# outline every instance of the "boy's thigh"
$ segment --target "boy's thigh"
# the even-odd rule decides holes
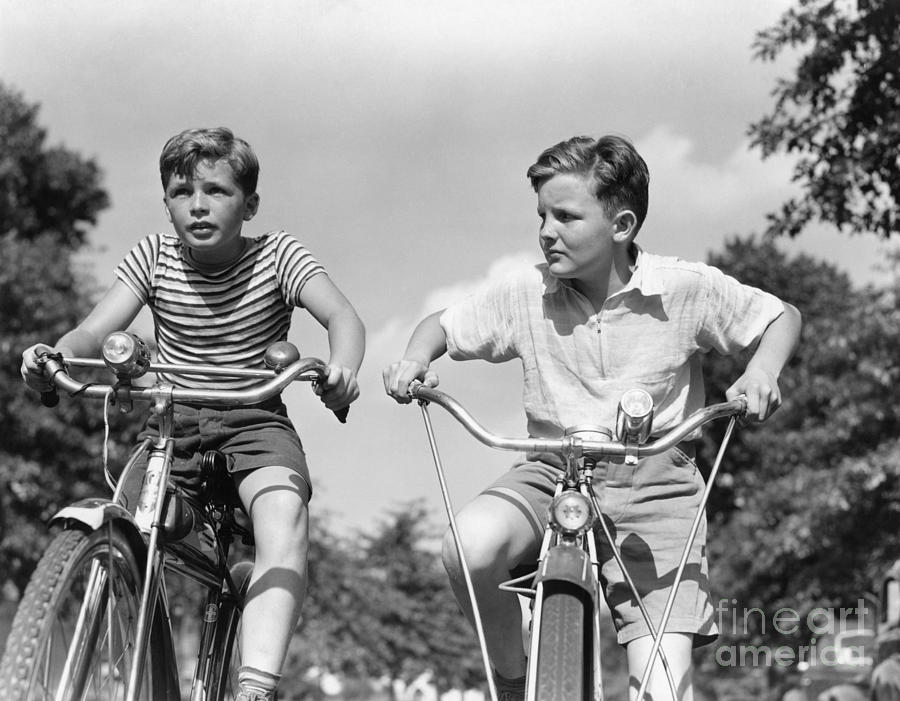
[[[546,524],[548,510],[554,491],[559,469],[546,464],[537,462],[525,462],[517,465],[503,474],[468,505],[477,509],[479,538],[500,538],[508,556],[509,569],[536,562]]]
[[[275,528],[304,524],[308,518],[308,501],[309,491],[306,483],[294,469],[280,465],[273,465],[235,473],[235,482],[242,505],[254,523],[254,530],[258,532],[260,525],[270,524]]]
[[[693,459],[681,449],[676,448],[662,455],[642,460],[636,467],[609,464],[603,486],[604,518],[629,573],[655,626],[660,622],[701,501],[704,486],[703,479]],[[693,635],[695,645],[712,641],[717,633],[711,599],[706,556],[706,524],[703,518],[690,549],[665,631]],[[624,644],[651,633],[631,590],[602,533],[600,539],[601,571],[606,597],[618,630],[619,643]]]

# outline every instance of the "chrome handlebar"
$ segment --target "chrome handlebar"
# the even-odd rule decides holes
[[[576,436],[569,436],[557,439],[533,438],[508,438],[499,436],[488,431],[455,399],[442,391],[427,386],[416,380],[409,386],[409,395],[420,402],[438,404],[462,424],[464,428],[483,444],[492,448],[510,451],[548,453],[565,457],[578,447],[583,455],[599,458],[608,457],[641,458],[662,453],[674,447],[701,426],[716,419],[745,414],[747,407],[746,398],[742,396],[732,400],[700,409],[659,438],[643,445],[632,445],[619,441],[600,441],[584,440]]]
[[[252,388],[236,390],[184,388],[159,384],[147,387],[86,383],[82,383],[69,375],[65,366],[82,367],[107,367],[102,360],[86,358],[66,358],[62,360],[51,355],[44,355],[44,375],[57,388],[66,392],[71,396],[77,395],[92,398],[105,398],[110,392],[128,401],[141,401],[154,402],[163,394],[173,402],[200,403],[216,406],[258,404],[277,395],[293,381],[318,381],[324,378],[327,371],[325,362],[313,357],[297,360],[278,371],[246,369],[199,365],[189,366],[160,363],[150,363],[148,372],[165,372],[225,377],[254,377],[265,381]],[[347,410],[343,409],[334,413],[343,423],[346,419]]]

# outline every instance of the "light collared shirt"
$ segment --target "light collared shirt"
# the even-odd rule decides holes
[[[439,320],[446,335],[449,355],[455,359],[483,359],[494,363],[520,358],[524,372],[523,402],[530,437],[559,438],[567,427],[589,424],[615,430],[618,401],[625,390],[642,387],[654,399],[654,433],[663,432],[706,404],[701,365],[701,355],[713,349],[728,356],[751,346],[784,310],[782,302],[771,294],[743,284],[708,265],[651,254],[636,247],[637,255],[632,277],[622,290],[610,296],[598,313],[588,299],[564,281],[551,276],[545,263],[519,272],[447,308]]]

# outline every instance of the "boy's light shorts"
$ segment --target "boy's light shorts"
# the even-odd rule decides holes
[[[599,464],[594,473],[594,488],[600,499],[605,520],[654,624],[658,627],[704,488],[704,481],[693,459],[693,446],[683,444],[666,453],[641,460],[637,466],[613,463]],[[693,634],[695,647],[714,641],[718,633],[710,594],[706,553],[706,523],[704,518],[695,538],[665,631]],[[540,542],[559,469],[543,462],[524,462],[505,473],[482,493],[501,498],[515,505],[533,526],[536,543]],[[651,633],[611,552],[602,529],[597,528],[597,539],[601,569],[601,583],[618,632],[618,642],[622,645]]]
[[[279,397],[251,407],[203,407],[195,405],[176,404],[174,410],[174,424],[175,443],[172,481],[189,495],[196,497],[201,487],[201,455],[208,450],[218,450],[227,456],[228,471],[232,474],[268,466],[285,466],[297,473],[307,504],[312,496],[312,486],[306,458],[298,435]],[[157,436],[157,417],[151,417],[146,427],[138,437],[138,441]]]

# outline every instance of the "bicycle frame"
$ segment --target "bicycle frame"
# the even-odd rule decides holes
[[[459,539],[427,408],[428,403],[435,402],[458,420],[468,432],[485,445],[502,450],[555,454],[563,458],[566,466],[558,476],[549,519],[543,535],[537,572],[502,583],[501,589],[533,598],[533,603],[526,683],[526,701],[538,701],[538,673],[541,650],[545,595],[548,588],[563,587],[577,592],[590,615],[585,617],[585,628],[590,631],[589,656],[583,663],[589,674],[581,684],[580,698],[602,701],[600,654],[599,578],[600,566],[594,528],[599,526],[610,545],[655,642],[641,682],[638,698],[644,697],[654,660],[660,656],[673,698],[677,698],[676,687],[660,644],[677,588],[713,482],[737,416],[746,412],[746,401],[744,397],[701,409],[662,437],[648,444],[652,407],[646,407],[645,415],[637,417],[620,414],[618,430],[623,440],[610,441],[611,431],[587,427],[573,427],[560,439],[511,439],[490,434],[452,397],[420,383],[412,383],[409,392],[411,397],[419,400],[453,532],[472,604],[491,696],[497,698],[471,579]],[[649,616],[602,517],[600,501],[592,488],[594,462],[602,458],[620,459],[627,464],[636,464],[640,458],[661,453],[674,447],[707,422],[724,417],[731,419],[692,527],[658,631]],[[589,513],[583,514],[578,528],[562,528],[555,507],[567,493],[578,493]],[[522,587],[523,581],[532,581],[532,587]]]
[[[166,593],[165,572],[175,571],[202,585],[207,590],[197,663],[190,699],[196,701],[219,697],[225,672],[215,667],[233,638],[221,631],[232,628],[243,605],[241,587],[245,585],[252,569],[251,563],[238,563],[233,574],[228,568],[228,550],[233,535],[242,529],[233,520],[233,507],[224,506],[215,511],[209,505],[201,513],[191,510],[192,519],[186,533],[201,533],[212,547],[190,542],[181,526],[178,534],[169,523],[169,509],[175,510],[179,496],[168,486],[174,453],[174,406],[176,402],[198,402],[213,406],[255,404],[275,395],[294,380],[318,381],[324,374],[325,364],[314,358],[301,359],[290,344],[282,344],[272,354],[271,370],[252,370],[206,366],[155,365],[149,362],[134,375],[120,375],[115,386],[83,384],[68,375],[61,357],[44,356],[44,373],[56,387],[74,395],[117,401],[126,412],[134,401],[147,401],[159,424],[158,435],[139,446],[123,469],[111,499],[84,499],[60,510],[50,521],[66,529],[93,532],[109,529],[108,539],[122,533],[143,574],[132,647],[128,652],[132,661],[127,680],[113,683],[124,686],[124,701],[137,701],[142,692],[149,645],[153,644],[154,660],[163,660],[153,668],[153,701],[180,701],[181,694]],[[104,624],[107,596],[111,596],[110,563],[105,567],[95,560],[90,566],[72,637],[76,642],[67,648],[54,701],[81,699],[89,670],[85,663],[94,653],[93,646]],[[190,389],[164,384],[142,387],[132,386],[130,380],[145,370],[246,377],[261,380],[255,388],[240,390]],[[121,505],[129,475],[146,455],[146,469],[134,515]],[[78,367],[104,367],[104,361],[70,357],[65,364]],[[336,412],[342,422],[346,412]]]
[[[174,570],[203,585],[209,592],[208,597],[218,598],[221,593],[236,597],[235,587],[228,572],[225,549],[216,536],[217,548],[211,553],[205,554],[182,542],[164,543],[164,514],[168,503],[166,487],[171,471],[173,444],[173,403],[164,395],[152,405],[160,417],[160,432],[155,441],[148,440],[134,454],[122,473],[118,487],[111,500],[92,499],[79,502],[60,511],[51,521],[69,527],[79,524],[95,530],[115,523],[127,536],[144,564],[144,583],[138,614],[133,655],[136,660],[145,660],[151,636],[157,646],[162,646],[164,659],[170,660],[165,671],[165,699],[180,700],[179,679],[165,592],[165,570]],[[137,512],[134,516],[120,504],[123,488],[134,465],[149,450],[147,468],[140,495]],[[83,621],[98,619],[87,613],[97,606],[105,586],[105,570],[95,566],[87,585],[91,596],[86,597],[75,631],[76,640],[89,640],[94,636],[82,635]],[[84,667],[76,663],[79,657],[91,651],[73,647],[69,653],[61,678],[60,689],[79,689],[85,681],[71,678],[71,670]],[[140,694],[144,664],[133,665],[127,684],[125,701],[134,701]],[[191,698],[204,699],[204,692],[209,683],[199,668]],[[208,599],[203,623],[204,629],[216,622],[217,603]],[[199,662],[208,657],[212,636],[205,629],[200,636],[207,649],[200,649]],[[213,527],[205,521],[200,526]]]

